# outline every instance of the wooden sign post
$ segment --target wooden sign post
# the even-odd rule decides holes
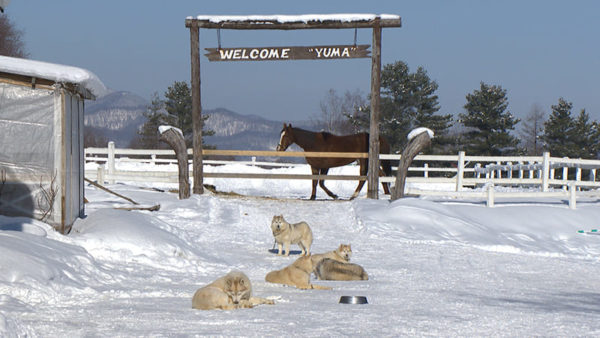
[[[348,45],[297,47],[208,48],[206,56],[212,61],[256,61],[279,60],[300,60],[304,59],[319,60],[371,57],[371,105],[369,155],[368,186],[367,198],[378,198],[379,150],[379,127],[381,60],[381,38],[382,28],[401,27],[401,19],[398,15],[383,14],[379,15],[369,14],[334,14],[314,15],[221,16],[207,16],[187,17],[185,24],[190,30],[192,97],[194,127],[194,193],[199,194],[203,193],[201,125],[200,74],[199,29],[266,30],[329,29],[350,29],[371,28],[373,32],[373,51],[370,57],[369,45]]]
[[[369,45],[335,45],[331,46],[305,46],[283,47],[249,47],[227,48],[204,48],[208,52],[204,55],[211,61],[274,61],[297,60],[322,60],[337,59],[366,58],[370,57]]]

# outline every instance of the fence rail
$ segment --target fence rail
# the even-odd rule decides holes
[[[409,169],[408,183],[445,183],[454,185],[453,191],[420,190],[408,187],[406,193],[411,194],[465,198],[486,198],[488,205],[493,206],[495,198],[568,197],[570,205],[575,207],[575,198],[600,196],[600,183],[597,179],[600,160],[557,158],[545,153],[541,156],[473,156],[460,152],[456,155],[417,155]],[[129,171],[117,170],[115,162],[132,162],[156,164],[176,164],[175,153],[171,150],[126,149],[115,148],[113,142],[109,142],[108,148],[85,148],[85,162],[95,162],[103,164],[95,171],[86,171],[86,178],[112,183],[116,181],[151,181],[177,184],[178,178],[177,171]],[[339,153],[221,150],[203,150],[203,155],[213,158],[243,156],[251,159],[245,161],[217,160],[211,159],[202,161],[205,165],[238,164],[266,167],[286,167],[300,165],[296,163],[257,161],[257,157],[275,158],[290,157],[329,157],[368,158],[368,153]],[[313,175],[262,173],[221,173],[203,171],[204,177],[213,178],[280,179],[289,179],[366,180],[366,176],[352,175]],[[496,191],[495,186],[539,186],[539,192],[510,192]],[[390,160],[395,165],[400,159],[399,154],[381,154],[379,160]],[[395,182],[395,176],[380,177],[381,182]],[[473,190],[468,187],[486,187],[485,190]],[[192,150],[188,149],[188,155],[192,156]]]

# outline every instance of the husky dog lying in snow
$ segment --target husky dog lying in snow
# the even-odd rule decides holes
[[[352,254],[351,245],[349,244],[340,244],[338,248],[332,251],[321,254],[314,254],[310,257],[312,257],[312,263],[315,268],[322,260],[326,258],[341,262],[349,262]]]
[[[278,255],[282,255],[282,246],[285,246],[286,256],[289,256],[290,248],[290,244],[298,244],[302,250],[302,255],[310,255],[310,249],[313,239],[313,235],[309,225],[305,222],[301,222],[293,224],[288,223],[282,215],[272,217],[271,229],[276,242],[278,245]]]
[[[230,272],[226,275],[199,289],[195,293],[192,300],[192,308],[204,310],[219,309],[228,310],[242,308],[251,308],[257,305],[264,304],[274,304],[275,301],[263,298],[252,297],[252,286],[250,280],[243,272],[234,270]]]
[[[362,266],[352,263],[342,262],[328,258],[325,258],[315,267],[314,272],[318,279],[323,280],[340,280],[344,281],[355,280],[368,280],[368,275]]]
[[[267,274],[265,278],[266,282],[276,283],[294,286],[300,289],[319,289],[328,290],[332,289],[329,287],[311,284],[310,279],[314,267],[310,255],[306,256],[303,256],[299,258],[290,265],[280,270],[272,271]]]

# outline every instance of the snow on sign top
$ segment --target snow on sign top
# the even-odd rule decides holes
[[[379,27],[401,27],[401,19],[398,15],[386,14],[306,14],[304,15],[250,15],[246,16],[242,15],[225,15],[221,16],[217,15],[202,15],[186,18],[186,26],[191,27],[196,24],[198,28],[250,29],[302,29],[315,28],[319,29],[334,28],[371,28],[376,18],[379,18]]]
[[[204,21],[209,21],[215,23],[221,23],[226,21],[231,22],[246,22],[250,21],[255,22],[275,22],[279,23],[316,22],[332,21],[351,22],[356,22],[369,21],[379,17],[385,20],[398,20],[401,18],[397,15],[387,14],[374,15],[376,14],[307,14],[305,15],[251,15],[247,16],[239,15],[226,16],[212,15],[200,15],[196,17],[189,17],[186,19],[194,19]]]
[[[55,64],[12,57],[0,56],[0,72],[44,79],[59,83],[70,83],[80,86],[88,91],[96,97],[101,96],[107,92],[107,88],[105,86],[96,75],[84,69],[70,66]]]

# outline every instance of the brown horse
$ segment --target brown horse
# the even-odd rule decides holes
[[[293,127],[284,123],[279,142],[277,146],[277,151],[285,151],[291,144],[295,143],[305,151],[312,152],[369,152],[369,133],[361,133],[342,136],[338,136],[327,132],[313,132]],[[312,175],[327,175],[329,168],[343,166],[358,160],[360,165],[360,175],[366,175],[368,168],[368,158],[324,158],[306,157],[307,162],[311,167]],[[316,189],[317,183],[332,198],[336,199],[339,197],[325,187],[324,180],[312,180],[312,191],[310,199],[313,200],[316,198]],[[380,153],[389,153],[390,148],[389,144],[384,138],[380,136]],[[391,175],[391,164],[387,161],[381,161],[381,166],[383,171],[387,176]],[[351,199],[355,198],[361,190],[365,182],[363,179],[359,183]],[[389,194],[389,184],[382,182],[385,194]]]

